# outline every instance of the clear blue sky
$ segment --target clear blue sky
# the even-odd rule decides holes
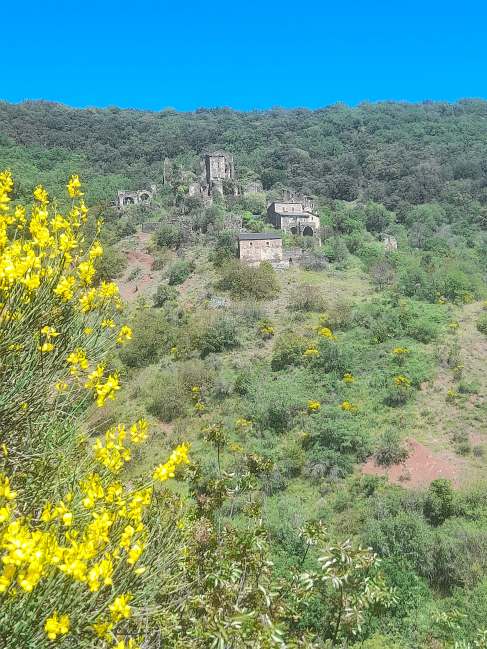
[[[361,101],[444,99],[450,101],[466,96],[487,98],[486,50],[485,39],[487,8],[485,2],[416,1],[386,1],[264,0],[191,0],[181,1],[125,0],[84,0],[78,3],[53,0],[0,0],[4,69],[0,98],[12,102],[41,98],[79,107],[116,105],[122,107],[159,110],[169,106],[179,110],[193,110],[198,107],[228,106],[244,110],[276,106],[318,108],[341,100],[352,106]]]

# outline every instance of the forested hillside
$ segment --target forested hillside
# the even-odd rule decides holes
[[[48,174],[51,180],[60,183],[66,168],[75,169],[86,179],[88,196],[92,203],[106,197],[104,193],[115,188],[138,189],[152,182],[161,184],[165,156],[190,170],[199,155],[212,148],[224,148],[235,156],[237,172],[242,176],[249,174],[261,178],[266,191],[278,182],[323,198],[349,201],[370,199],[397,213],[402,220],[413,205],[436,202],[448,207],[449,220],[463,218],[465,224],[479,221],[482,208],[487,201],[485,186],[485,169],[487,158],[487,101],[466,98],[455,103],[425,101],[421,104],[389,102],[364,103],[354,108],[339,104],[313,111],[304,108],[289,110],[277,107],[267,111],[238,112],[227,108],[199,109],[193,113],[179,113],[171,108],[157,113],[146,111],[90,108],[82,110],[42,101],[17,104],[0,103],[1,161],[7,159],[19,177],[17,192],[24,192],[23,185],[35,182],[33,173]]]
[[[0,348],[21,378],[12,382],[10,364],[4,366],[5,406],[13,413],[0,437],[13,488],[23,488],[29,526],[57,536],[58,552],[67,538],[74,550],[96,533],[86,510],[113,517],[115,534],[98,546],[99,558],[82,549],[91,592],[86,598],[79,570],[74,592],[49,557],[48,568],[69,595],[70,628],[48,618],[66,646],[133,647],[169,649],[298,649],[440,649],[487,647],[487,369],[487,101],[466,98],[457,102],[340,104],[318,110],[277,108],[246,113],[220,108],[185,113],[67,107],[46,102],[0,103],[0,169],[11,168],[14,184],[0,177],[12,202],[29,204],[35,187],[45,184],[51,201],[37,188],[32,230],[18,208],[2,230],[19,256],[18,235],[34,251],[41,227],[51,226],[54,270],[48,270],[51,256],[38,256],[46,268],[37,298],[22,261],[16,262],[18,304],[0,319]],[[274,230],[266,221],[266,199],[276,199],[285,186],[319,198],[320,239],[282,234],[284,257],[291,246],[306,249],[308,261],[277,271],[268,263],[248,268],[237,259],[237,233],[224,225],[236,215],[250,231]],[[234,155],[237,185],[260,179],[266,194],[225,191],[209,206],[188,193],[188,182],[196,178],[199,155],[222,148]],[[51,646],[38,620],[34,625],[14,601],[15,569],[0,576],[0,640],[15,649],[29,636],[36,647]],[[83,194],[79,210],[71,207],[68,220],[77,236],[62,241],[73,248],[67,260],[55,237],[62,221],[45,217],[56,196],[62,208]],[[151,203],[111,209],[117,189],[146,189],[153,183],[159,188]],[[62,613],[64,589],[54,597],[44,581],[34,595],[21,593],[26,610],[38,610],[46,598]],[[35,412],[23,368],[34,362],[47,398],[35,392]],[[11,263],[8,245],[0,258],[0,285],[9,298]],[[0,484],[0,526],[10,519],[8,481]],[[36,501],[26,457],[38,467],[44,511]],[[397,250],[386,249],[379,239],[384,231],[397,238]],[[34,454],[31,429],[44,445],[45,460]],[[76,474],[68,493],[56,472]],[[67,533],[60,523],[74,511],[73,532]],[[112,612],[99,614],[97,588]],[[30,300],[45,300],[50,309],[29,309]],[[157,222],[152,234],[140,231],[146,221]]]

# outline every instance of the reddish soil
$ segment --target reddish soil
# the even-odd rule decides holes
[[[120,294],[123,299],[129,301],[137,297],[143,289],[147,287],[154,279],[153,275],[150,270],[154,261],[154,257],[145,251],[148,249],[144,243],[149,235],[145,233],[140,232],[135,235],[141,242],[139,245],[140,250],[120,250],[125,255],[128,262],[128,266],[126,271],[119,283]],[[129,276],[135,268],[140,268],[141,272],[135,279],[128,281]]]
[[[390,482],[407,487],[428,487],[432,480],[440,477],[452,480],[455,487],[459,487],[458,482],[461,461],[450,451],[443,451],[439,453],[433,453],[422,444],[412,437],[407,437],[406,441],[411,445],[411,451],[409,456],[401,465],[395,465],[386,469],[382,467],[375,466],[374,460],[369,460],[362,469],[365,474],[373,475],[388,476]]]
[[[172,424],[164,423],[160,421],[158,423],[161,429],[166,435],[170,435],[173,431],[173,426]]]

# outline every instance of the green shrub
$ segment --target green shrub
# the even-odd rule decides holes
[[[483,315],[477,322],[477,330],[485,335],[487,335],[487,315]]]
[[[178,290],[166,284],[160,284],[157,288],[156,292],[153,297],[154,301],[154,305],[156,308],[160,308],[164,306],[167,302],[175,301],[179,296]]]
[[[448,299],[452,301],[461,301],[464,296],[469,295],[473,290],[472,279],[463,272],[458,270],[455,270],[447,273],[440,285],[440,292]]]
[[[212,324],[205,327],[201,333],[198,344],[203,359],[210,353],[218,353],[238,347],[237,332],[237,324],[234,318],[224,315],[219,318]]]
[[[271,362],[271,367],[273,371],[279,371],[293,365],[296,366],[302,365],[303,361],[303,355],[308,347],[307,341],[299,335],[292,333],[286,333],[279,336],[276,340],[273,350],[273,354]]]
[[[162,313],[154,310],[142,309],[136,316],[131,324],[132,332],[132,339],[124,344],[120,352],[120,356],[123,363],[130,367],[142,367],[157,362],[160,356],[169,351],[175,342],[175,329],[167,322]]]
[[[324,313],[326,309],[326,304],[323,296],[319,288],[313,285],[304,284],[300,284],[291,292],[288,307],[291,311],[310,312]]]
[[[103,253],[96,262],[96,273],[94,279],[94,284],[99,285],[103,282],[109,282],[123,275],[127,267],[128,263],[126,257],[114,247],[104,244],[103,247]]]
[[[253,298],[257,300],[274,300],[279,294],[281,289],[276,277],[275,271],[270,263],[265,261],[261,262],[260,267],[249,267],[236,260],[227,263],[222,269],[222,277],[217,283],[217,288],[221,290],[228,291],[234,299],[240,299]]]
[[[417,341],[425,344],[436,338],[438,334],[439,328],[438,324],[430,318],[424,316],[419,318],[412,318],[407,324],[405,329],[407,334],[412,338]]]
[[[160,372],[157,377],[150,387],[150,398],[147,407],[148,411],[163,422],[169,423],[174,419],[183,417],[188,413],[191,402],[191,398],[180,381],[169,372]]]
[[[402,437],[400,435],[397,431],[392,429],[385,432],[382,438],[379,446],[376,450],[374,454],[376,465],[387,467],[403,462],[408,457],[409,453],[408,449],[404,446]]]
[[[385,250],[384,245],[378,242],[374,242],[372,243],[368,243],[359,248],[356,252],[356,254],[362,262],[366,271],[369,271],[372,265],[377,264],[385,259]]]
[[[195,267],[193,263],[185,262],[178,262],[171,266],[169,273],[169,285],[177,285],[181,284],[190,276],[193,271]]]
[[[424,508],[425,514],[430,521],[435,525],[439,525],[455,513],[454,493],[452,485],[449,480],[442,478],[438,478],[431,481],[428,491],[428,496]]]
[[[330,340],[325,337],[319,337],[317,348],[319,355],[311,360],[310,365],[312,369],[317,368],[322,369],[324,373],[329,373],[333,372],[342,378],[346,372],[353,374],[354,370],[354,353],[352,349],[348,347],[340,341]]]
[[[160,247],[178,247],[181,243],[181,235],[178,227],[179,226],[167,223],[162,223],[153,235],[155,243]]]

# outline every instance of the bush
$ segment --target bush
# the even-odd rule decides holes
[[[394,430],[389,430],[384,433],[381,442],[374,455],[376,465],[387,467],[403,462],[408,457],[409,453],[408,449],[404,447],[402,438],[398,432]]]
[[[440,525],[448,518],[454,514],[455,510],[453,489],[450,481],[443,478],[437,478],[431,482],[428,491],[428,497],[425,504],[425,514],[430,521],[435,525]]]
[[[181,243],[181,234],[177,225],[166,223],[162,223],[153,235],[155,243],[160,247],[178,247]]]
[[[370,268],[370,273],[372,282],[381,290],[390,284],[394,282],[396,276],[394,267],[391,263],[386,260],[379,261],[381,262],[372,264]]]
[[[320,335],[317,346],[319,355],[311,360],[310,364],[313,368],[318,368],[322,369],[324,373],[329,373],[333,372],[342,378],[345,372],[354,373],[354,351],[339,341],[331,340]]]
[[[190,276],[193,271],[195,267],[193,263],[185,262],[176,262],[169,270],[169,285],[177,285],[181,284]]]
[[[278,337],[274,345],[274,351],[271,362],[271,367],[273,371],[279,371],[293,365],[298,366],[303,363],[303,353],[308,349],[308,344],[305,339],[298,335],[293,333],[285,333]]]
[[[288,307],[291,311],[312,312],[316,312],[323,313],[326,309],[326,304],[322,294],[319,288],[315,286],[306,284],[301,284],[294,289],[290,297]]]
[[[234,299],[240,299],[253,298],[257,300],[274,300],[279,294],[281,289],[276,277],[275,271],[270,263],[265,261],[261,262],[260,267],[247,267],[237,260],[226,263],[222,270],[222,276],[216,285],[219,290],[228,291]]]
[[[483,315],[477,322],[477,327],[478,331],[485,335],[487,335],[487,315]]]
[[[97,262],[96,267],[95,283],[97,286],[104,282],[109,282],[123,275],[127,267],[128,263],[126,257],[114,247],[107,245],[103,245],[103,253]]]
[[[164,284],[160,284],[157,289],[153,297],[154,301],[154,305],[156,308],[160,308],[164,306],[167,302],[175,301],[179,296],[178,290],[168,285]]]
[[[384,260],[385,254],[385,250],[384,245],[378,242],[372,242],[364,245],[357,250],[356,254],[363,263],[365,271],[368,271],[372,266],[377,264]]]
[[[130,367],[142,367],[157,362],[160,356],[169,351],[175,342],[175,334],[174,329],[163,316],[162,312],[153,311],[146,309],[142,309],[136,316],[132,324],[132,339],[125,344],[120,352],[120,357],[123,363]]]
[[[238,347],[237,332],[237,323],[234,318],[227,316],[223,316],[214,321],[214,323],[204,328],[199,338],[198,345],[203,359],[210,353],[218,353]]]

